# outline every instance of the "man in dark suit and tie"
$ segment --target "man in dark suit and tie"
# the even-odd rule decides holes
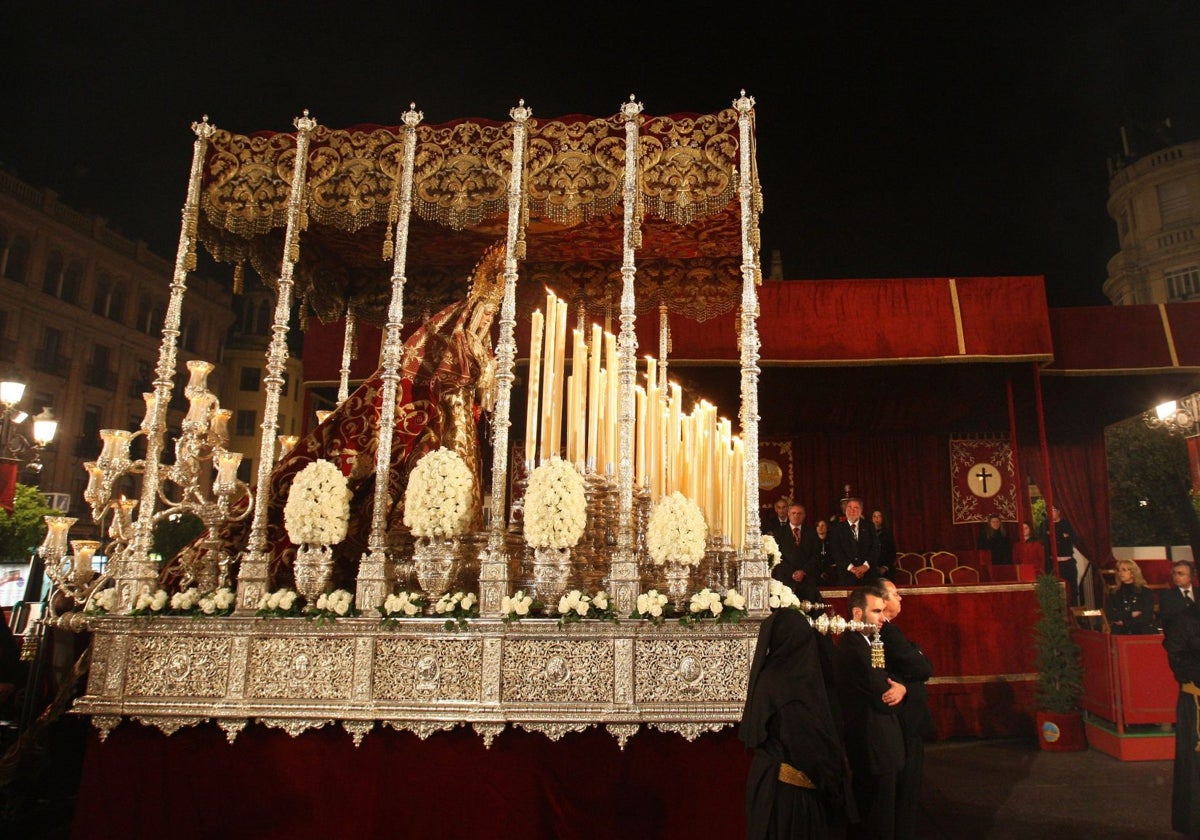
[[[857,498],[850,498],[846,506],[846,520],[832,524],[829,538],[830,546],[838,576],[837,584],[843,586],[856,586],[873,583],[880,575],[878,567],[879,548],[872,525],[862,519],[862,501]]]
[[[787,514],[789,506],[789,500],[787,496],[782,496],[775,501],[773,508],[764,512],[762,516],[762,533],[774,535],[777,529],[786,526],[788,522]]]
[[[835,680],[844,729],[844,745],[852,773],[854,795],[860,822],[851,826],[847,837],[867,840],[890,840],[894,837],[897,776],[904,764],[904,743],[898,716],[906,691],[905,686],[888,677],[883,649],[873,652],[869,637],[874,631],[846,632],[838,642],[834,660]],[[883,621],[884,600],[871,587],[859,587],[851,592],[848,602],[851,618],[877,626]]]
[[[924,742],[937,734],[927,700],[926,683],[933,675],[932,665],[918,645],[908,639],[894,623],[901,611],[902,595],[890,580],[880,579],[879,591],[884,600],[884,623],[881,628],[881,637],[884,645],[886,668],[889,677],[903,684],[906,690],[899,712],[899,722],[904,741],[905,763],[897,778],[896,799],[896,840],[913,840],[916,836],[916,824],[924,761]]]
[[[801,504],[791,504],[787,512],[788,524],[776,529],[773,534],[780,550],[781,561],[772,571],[772,576],[790,587],[799,599],[817,603],[821,600],[817,582],[821,570],[817,566],[818,541],[814,528],[805,522],[806,510]]]
[[[1195,578],[1193,564],[1187,561],[1178,561],[1172,565],[1172,587],[1162,591],[1159,597],[1159,615],[1162,625],[1165,629],[1169,619],[1177,614],[1186,610],[1195,610],[1197,593],[1194,588]]]

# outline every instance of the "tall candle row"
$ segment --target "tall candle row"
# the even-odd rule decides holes
[[[567,333],[568,304],[548,290],[545,310],[532,313],[529,353],[529,379],[525,444],[526,465],[529,470],[553,456],[565,457],[581,468],[614,475],[619,457],[619,380],[616,336],[593,324],[589,334],[577,329]],[[711,534],[727,537],[740,549],[745,529],[742,441],[733,435],[730,420],[718,417],[716,406],[701,400],[689,414],[683,411],[682,388],[669,382],[665,390],[659,386],[657,360],[648,356],[635,393],[634,486],[648,491],[653,501],[676,490],[697,502],[704,513]],[[569,376],[565,366],[569,357],[571,366]]]

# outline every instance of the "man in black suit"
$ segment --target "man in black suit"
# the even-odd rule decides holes
[[[1181,612],[1188,610],[1195,610],[1197,593],[1194,587],[1195,578],[1193,564],[1187,561],[1178,561],[1172,565],[1172,587],[1161,592],[1159,598],[1159,616],[1162,625],[1165,629],[1169,619]]]
[[[781,496],[776,500],[772,509],[763,512],[761,529],[763,534],[774,534],[777,529],[788,524],[787,512],[789,505],[789,500],[787,496]]]
[[[843,586],[858,586],[873,583],[880,575],[878,566],[879,548],[872,525],[862,519],[862,501],[852,497],[846,504],[846,521],[834,523],[831,527],[829,541],[838,575],[837,584]]]
[[[896,807],[896,840],[911,840],[916,837],[916,823],[924,760],[924,740],[933,738],[936,733],[927,698],[925,682],[933,676],[931,663],[916,643],[909,641],[893,621],[901,612],[902,595],[890,580],[880,579],[879,590],[884,600],[883,621],[881,636],[884,645],[886,668],[889,677],[903,684],[906,690],[899,712],[899,723],[904,742],[905,763],[897,778]]]
[[[772,576],[790,587],[799,599],[817,603],[821,600],[817,582],[821,571],[817,565],[818,541],[814,528],[805,522],[806,510],[801,504],[791,504],[787,512],[788,525],[775,529],[773,535],[780,549],[781,561],[772,571]]]
[[[835,680],[844,729],[844,743],[853,781],[852,786],[860,822],[851,826],[848,837],[868,840],[891,840],[895,835],[896,777],[904,764],[904,741],[897,716],[907,690],[905,686],[889,678],[886,673],[882,645],[874,657],[870,638],[874,630],[863,632],[846,632],[839,641],[834,658]],[[848,600],[851,618],[879,626],[883,619],[884,601],[873,588],[861,587],[852,591]]]

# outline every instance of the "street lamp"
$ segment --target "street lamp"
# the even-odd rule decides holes
[[[1144,412],[1143,419],[1146,426],[1152,429],[1162,429],[1173,435],[1181,435],[1185,437],[1194,437],[1200,434],[1200,394],[1193,393],[1179,399],[1165,402],[1156,406],[1154,410]]]
[[[42,450],[55,438],[58,424],[49,408],[43,407],[42,412],[33,418],[31,434],[32,441],[16,429],[28,419],[28,414],[18,408],[27,386],[20,381],[6,380],[0,382],[0,406],[3,412],[0,427],[0,464],[9,465],[6,471],[15,478],[15,472],[27,453],[32,453],[24,468],[39,474],[43,466],[40,460]]]

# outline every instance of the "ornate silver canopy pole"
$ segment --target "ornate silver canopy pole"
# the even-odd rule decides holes
[[[743,92],[732,104],[738,113],[739,137],[739,196],[741,227],[743,289],[740,316],[741,399],[740,416],[744,449],[744,482],[745,539],[740,561],[739,576],[748,611],[752,614],[764,615],[768,608],[768,566],[762,547],[758,513],[759,440],[758,435],[759,414],[758,397],[760,342],[757,327],[759,308],[757,294],[757,255],[759,236],[757,217],[762,195],[755,194],[752,120],[755,101]]]
[[[271,339],[267,348],[266,387],[261,446],[257,474],[257,490],[248,544],[242,556],[238,582],[237,608],[240,613],[255,611],[269,583],[269,551],[266,539],[267,512],[270,501],[270,477],[275,465],[279,404],[288,354],[287,339],[291,314],[294,266],[299,257],[300,216],[303,208],[307,158],[311,133],[318,124],[306,111],[293,121],[297,132],[296,155],[289,198],[283,251]]]
[[[617,466],[618,501],[617,518],[617,547],[611,563],[610,580],[617,612],[628,615],[634,610],[640,590],[640,579],[634,543],[633,505],[636,362],[638,345],[635,329],[635,289],[636,267],[635,253],[641,242],[640,220],[637,216],[639,160],[638,149],[638,120],[644,106],[631,95],[630,100],[621,106],[625,127],[625,163],[623,193],[623,235],[622,292],[620,302],[620,330],[618,336],[619,372],[619,454]]]
[[[394,576],[393,564],[387,553],[387,515],[391,505],[388,486],[394,436],[396,397],[399,383],[402,345],[401,336],[408,238],[411,216],[417,127],[424,117],[411,102],[410,109],[402,115],[404,126],[404,160],[401,175],[399,215],[397,219],[391,281],[391,295],[384,332],[381,405],[379,415],[372,522],[367,551],[361,558],[356,585],[356,604],[360,610],[371,611],[383,603],[390,591]]]
[[[342,366],[340,372],[338,396],[339,407],[349,396],[349,383],[351,371],[351,363],[354,356],[354,344],[356,333],[356,316],[353,304],[348,302],[346,310],[342,354]]]
[[[170,401],[176,367],[182,303],[186,290],[187,275],[196,265],[196,232],[201,181],[208,140],[216,130],[205,115],[201,122],[191,124],[196,136],[185,203],[182,212],[181,230],[154,382],[153,398],[149,401],[149,415],[144,422],[147,440],[141,494],[133,538],[122,558],[115,558],[115,576],[118,595],[117,612],[129,613],[142,586],[154,586],[158,572],[157,563],[149,559],[159,483],[160,458],[164,442],[166,408]]]
[[[501,603],[508,586],[508,554],[505,547],[505,510],[512,384],[514,379],[515,351],[515,300],[522,217],[523,173],[526,138],[526,123],[533,114],[521,98],[518,106],[509,111],[514,123],[512,165],[508,195],[508,211],[504,276],[505,283],[499,321],[499,334],[496,351],[496,401],[492,419],[493,456],[491,500],[488,542],[480,555],[480,616],[493,618],[501,616]]]

